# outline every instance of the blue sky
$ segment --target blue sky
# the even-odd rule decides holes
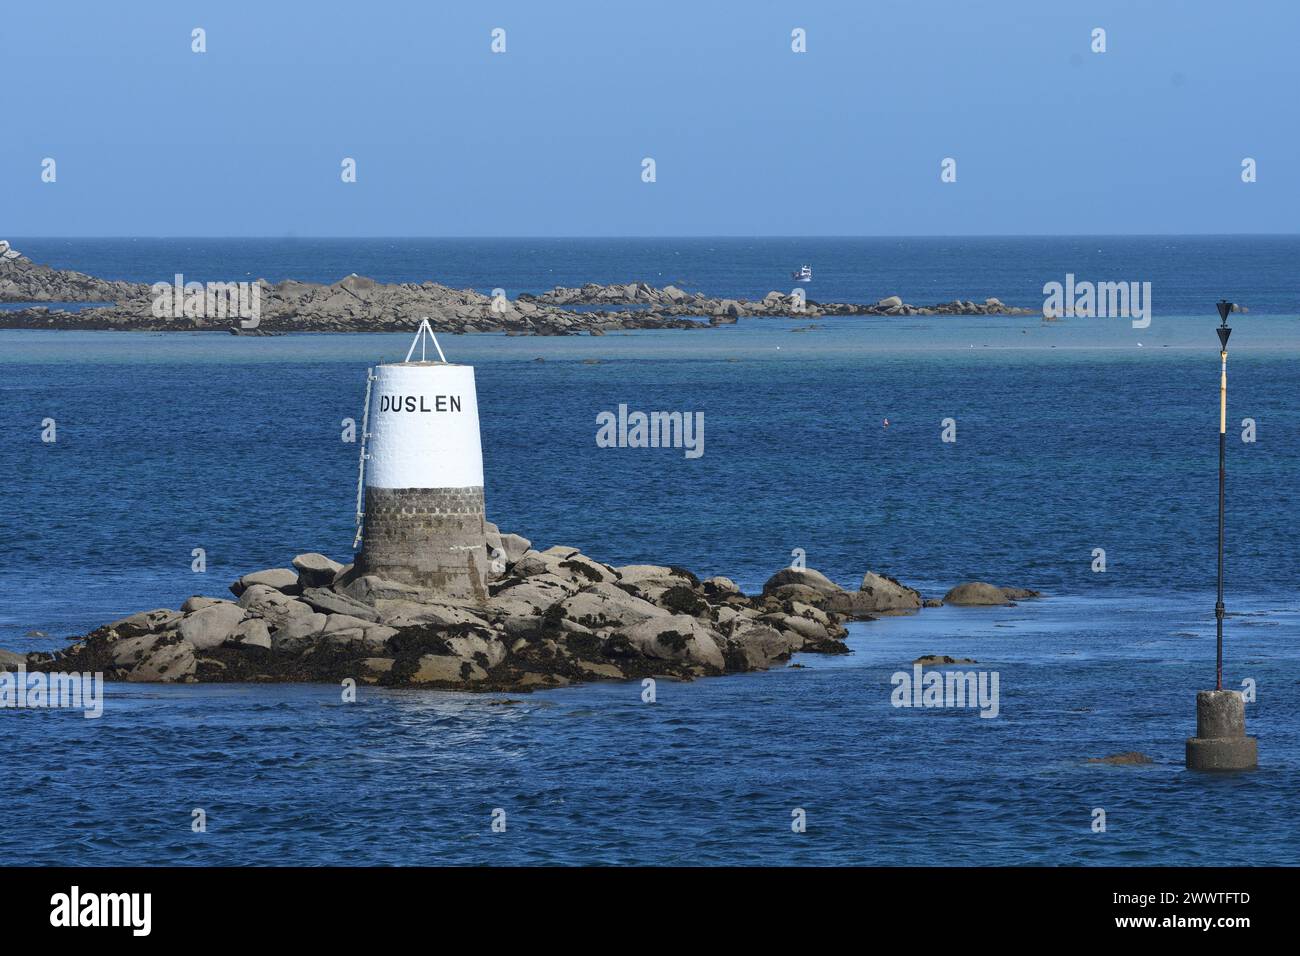
[[[415,2],[67,2],[7,3],[0,19],[0,56],[6,93],[0,121],[0,236],[525,236],[1114,234],[1296,232],[1300,217],[1299,3],[1286,0],[1085,3],[1056,0],[853,2]],[[342,158],[357,159],[358,182],[340,182]],[[207,54],[191,53],[193,27],[207,30]],[[1106,29],[1107,53],[1090,52],[1092,28]],[[490,53],[492,28],[506,29],[506,53]],[[957,159],[957,182],[939,181],[944,157]],[[806,29],[808,53],[792,53],[790,32]],[[1258,182],[1240,181],[1244,157],[1257,160]],[[40,182],[44,157],[57,161],[57,183]],[[657,182],[641,182],[642,158],[655,158]]]

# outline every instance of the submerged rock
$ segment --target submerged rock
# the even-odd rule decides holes
[[[943,598],[943,603],[963,606],[986,606],[1007,605],[1018,600],[1040,597],[1042,593],[1028,589],[999,587],[983,582],[964,582],[950,590]]]
[[[1086,762],[1111,765],[1137,765],[1154,763],[1153,759],[1139,752],[1134,751],[1098,758],[1088,758]]]
[[[1010,600],[1001,589],[985,582],[967,582],[958,585],[948,591],[942,599],[944,604],[950,604],[962,606],[989,606],[1010,604]]]

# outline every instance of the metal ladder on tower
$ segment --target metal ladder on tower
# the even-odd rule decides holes
[[[368,426],[372,387],[375,379],[372,368],[367,368],[367,380],[358,467],[356,506],[356,525],[353,547],[355,551],[362,541],[365,515],[364,508],[364,487],[365,463],[369,456],[366,450],[369,435]]]

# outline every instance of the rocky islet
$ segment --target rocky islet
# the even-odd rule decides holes
[[[519,691],[598,680],[685,679],[767,669],[800,652],[846,654],[846,622],[917,611],[925,604],[918,592],[890,577],[868,571],[857,590],[846,590],[813,569],[787,568],[772,575],[758,595],[746,595],[727,577],[700,578],[682,568],[654,565],[610,566],[564,545],[535,551],[528,540],[486,523],[488,554],[493,556],[487,598],[483,603],[449,603],[445,596],[367,574],[315,552],[296,556],[291,566],[254,571],[231,583],[232,598],[191,596],[178,608],[143,611],[99,627],[56,652],[0,653],[0,670],[101,672],[106,679],[136,682],[337,682],[350,678],[366,684],[472,690]]]
[[[354,274],[328,285],[288,279],[274,284],[255,279],[258,306],[255,324],[226,309],[227,300],[196,291],[192,310],[168,291],[169,308],[156,309],[159,294],[152,285],[101,279],[74,271],[52,269],[8,248],[0,256],[0,302],[51,304],[0,311],[0,328],[148,331],[226,331],[253,336],[286,332],[354,332],[413,331],[426,315],[435,331],[451,333],[503,333],[513,335],[596,335],[634,329],[698,329],[733,324],[742,318],[816,318],[825,316],[1036,315],[1038,311],[1007,306],[995,297],[914,307],[891,295],[872,303],[819,303],[795,292],[772,291],[759,300],[720,298],[667,285],[659,289],[642,282],[555,288],[542,294],[522,293],[512,300],[467,289],[454,289],[432,281],[386,284]],[[85,304],[84,308],[64,309],[61,304]]]

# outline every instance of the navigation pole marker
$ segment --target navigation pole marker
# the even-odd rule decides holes
[[[1224,691],[1222,683],[1224,604],[1223,600],[1226,446],[1227,344],[1232,331],[1227,322],[1228,316],[1236,307],[1226,300],[1220,300],[1216,307],[1222,321],[1216,330],[1220,345],[1221,372],[1220,377],[1220,406],[1217,575],[1216,626],[1216,686],[1214,691],[1200,691],[1197,695],[1197,735],[1186,740],[1185,767],[1198,770],[1242,770],[1257,766],[1257,740],[1245,735],[1244,697],[1238,691]]]

